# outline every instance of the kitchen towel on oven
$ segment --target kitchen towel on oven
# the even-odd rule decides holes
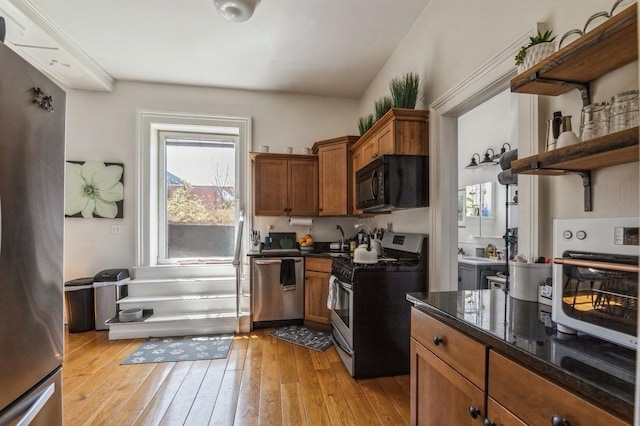
[[[296,289],[295,264],[295,259],[282,259],[280,269],[280,282],[283,287],[283,291],[291,291]]]
[[[327,307],[330,311],[331,310],[335,307],[336,303],[337,295],[337,285],[338,287],[337,281],[337,277],[333,275],[331,275],[328,284],[329,288],[327,302]]]

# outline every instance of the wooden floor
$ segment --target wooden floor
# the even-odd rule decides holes
[[[317,352],[276,339],[268,335],[270,329],[235,336],[228,359],[220,360],[131,365],[118,365],[143,342],[143,339],[109,341],[107,331],[65,334],[65,360],[63,364],[63,405],[65,425],[310,425],[409,425],[409,375],[355,381],[347,372],[333,346],[324,352]]]

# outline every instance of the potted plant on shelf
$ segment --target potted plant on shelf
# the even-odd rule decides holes
[[[552,30],[548,30],[543,33],[538,31],[537,35],[530,37],[530,43],[526,46],[522,46],[515,57],[515,65],[518,66],[518,72],[520,73],[530,68],[552,54],[556,51],[556,44],[552,42],[555,40],[556,36],[552,36]]]
[[[392,79],[390,82],[390,89],[393,102],[393,108],[415,109],[416,102],[418,97],[419,83],[419,75],[415,73],[410,72],[401,77]]]

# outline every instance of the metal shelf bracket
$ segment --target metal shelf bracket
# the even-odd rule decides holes
[[[530,81],[536,81],[542,83],[549,84],[553,84],[565,86],[577,89],[580,91],[582,100],[584,106],[591,104],[590,93],[590,83],[583,83],[567,81],[555,79],[544,78],[539,76],[539,72],[534,72],[530,77]]]
[[[592,211],[592,198],[591,183],[592,171],[568,171],[568,173],[573,173],[581,175],[584,191],[584,211],[588,212]]]

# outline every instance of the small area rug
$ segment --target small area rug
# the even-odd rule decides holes
[[[328,333],[309,329],[303,326],[293,325],[279,328],[270,333],[270,335],[279,339],[314,350],[321,352],[324,351],[332,345],[331,337]]]
[[[185,361],[223,359],[227,357],[233,340],[233,334],[220,334],[222,335],[170,337],[150,338],[142,344],[127,358],[120,365]]]

